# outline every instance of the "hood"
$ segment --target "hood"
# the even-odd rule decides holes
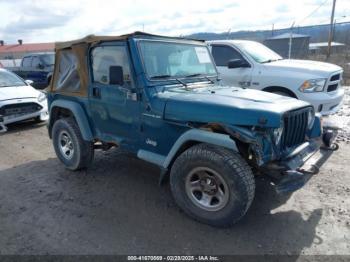
[[[0,101],[7,100],[15,99],[28,98],[34,98],[38,97],[40,92],[34,89],[33,87],[29,86],[17,86],[13,87],[0,87]]]
[[[199,88],[191,90],[186,90],[182,88],[176,88],[157,94],[166,98],[166,103],[164,113],[164,117],[166,120],[190,122],[199,122],[206,123],[210,122],[223,123],[235,125],[256,126],[261,126],[261,119],[268,121],[262,126],[269,127],[280,127],[282,115],[286,112],[310,105],[304,101],[256,90],[227,87],[215,87],[211,88],[207,88]]]
[[[305,60],[284,59],[282,60],[275,61],[268,63],[264,64],[265,66],[270,67],[276,67],[283,68],[289,71],[306,73],[319,74],[322,76],[326,73],[328,77],[328,75],[335,72],[343,70],[342,69],[342,68],[336,65],[328,63],[315,61]]]

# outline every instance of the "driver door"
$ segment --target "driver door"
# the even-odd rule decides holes
[[[240,59],[245,61],[249,63],[237,50],[230,46],[215,44],[211,44],[211,51],[221,78],[224,85],[244,87],[248,87],[251,85],[252,75],[252,67],[246,68],[248,67],[240,68],[228,68],[228,61],[234,59]]]
[[[139,104],[132,79],[131,75],[130,60],[125,42],[99,44],[91,50],[90,55],[92,78],[89,91],[89,102],[91,115],[97,135],[102,140],[108,142],[115,142],[120,145],[125,142],[125,144],[132,145],[137,137],[137,126],[139,114]],[[112,71],[110,68],[115,66],[122,67],[122,84],[118,84],[112,83],[111,77]]]

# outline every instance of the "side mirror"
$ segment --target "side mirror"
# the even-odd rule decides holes
[[[31,80],[25,80],[24,82],[29,86],[33,84],[35,82]]]
[[[44,69],[45,66],[43,64],[39,63],[37,66],[38,69]]]
[[[120,66],[110,66],[109,71],[109,84],[114,85],[118,85],[122,86],[124,83],[123,72],[123,68]]]
[[[231,59],[233,60],[229,60],[227,66],[229,69],[234,68],[247,68],[251,67],[249,63],[244,60],[240,59]]]

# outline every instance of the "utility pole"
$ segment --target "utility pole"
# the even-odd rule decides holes
[[[293,27],[295,23],[295,20],[292,25],[290,30],[289,45],[288,55],[288,59],[291,59],[292,43],[292,37]]]
[[[336,40],[336,36],[335,38],[336,34],[336,27],[337,21],[338,20],[334,19],[333,30],[332,39],[331,43],[333,40],[335,43]]]
[[[231,31],[231,29],[230,27],[227,33],[227,38],[225,39],[229,39]]]
[[[272,27],[271,36],[275,35],[274,34],[274,24],[273,22]]]
[[[335,10],[336,0],[333,0],[332,11],[331,15],[330,26],[328,42],[327,56],[327,60],[328,60],[331,54],[331,44],[333,36],[333,34],[334,26],[333,28],[334,16]]]

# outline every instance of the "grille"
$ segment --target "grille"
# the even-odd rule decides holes
[[[327,92],[331,92],[336,90],[338,86],[338,84],[332,84],[328,86],[327,91]]]
[[[331,92],[337,90],[337,89],[342,78],[342,74],[340,73],[336,73],[338,74],[332,75],[329,79],[327,88],[327,92]]]
[[[330,79],[330,81],[335,81],[340,80],[340,74],[335,74],[337,75],[333,75]]]
[[[6,105],[0,108],[0,115],[7,116],[17,115],[21,115],[30,114],[41,110],[42,108],[43,107],[38,104],[34,103],[22,103],[18,104],[14,104]]]
[[[282,149],[298,145],[304,142],[305,136],[306,130],[307,132],[308,117],[308,113],[310,109],[311,108],[305,108],[292,111],[286,113],[283,120],[284,122],[284,130],[282,136],[281,143]]]

